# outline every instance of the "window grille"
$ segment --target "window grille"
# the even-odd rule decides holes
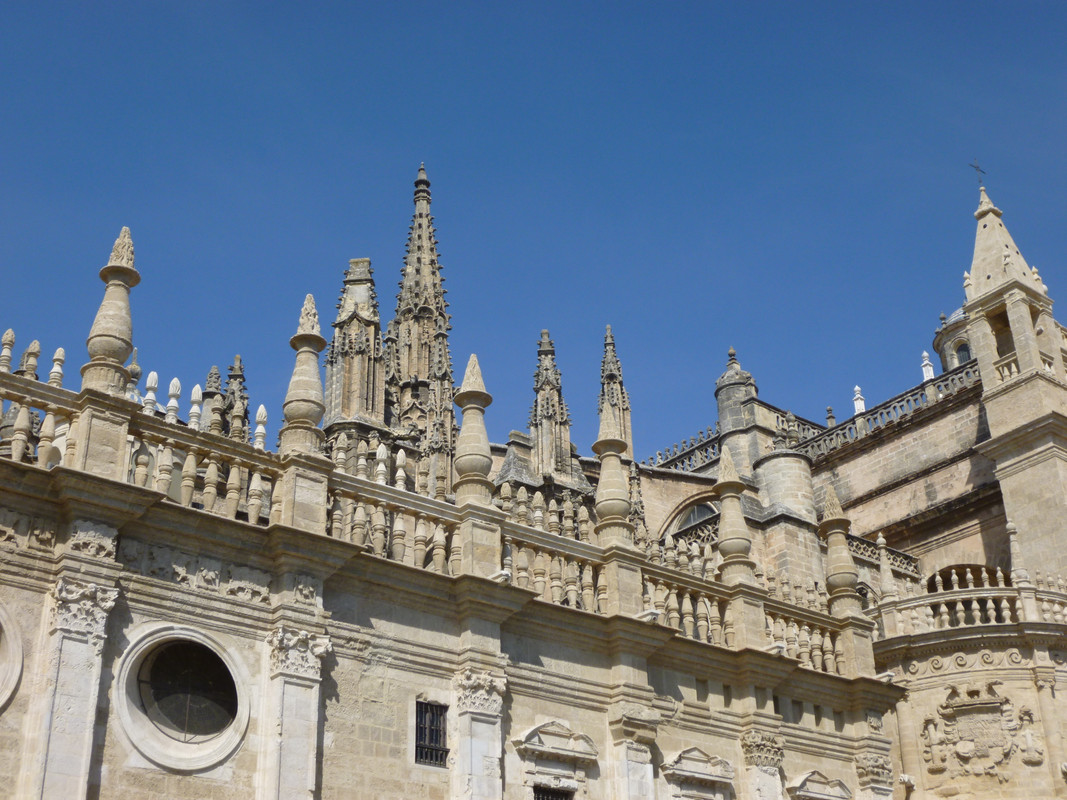
[[[534,789],[534,796],[533,800],[573,800],[574,796],[574,792],[569,790],[565,790],[535,786]]]
[[[415,759],[416,763],[445,767],[448,753],[446,733],[447,713],[448,707],[444,705],[419,701],[416,704],[416,722]]]

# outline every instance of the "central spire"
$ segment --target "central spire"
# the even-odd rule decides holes
[[[421,164],[414,185],[414,213],[409,233],[395,316],[388,326],[385,337],[385,354],[387,423],[404,437],[417,439],[423,451],[445,455],[442,469],[450,470],[455,424],[453,405],[454,388],[448,334],[451,327],[440,269],[434,225],[430,210],[430,182]]]
[[[983,295],[1012,281],[1017,280],[1044,293],[1044,287],[1035,271],[1029,267],[1003,222],[1001,210],[994,205],[983,186],[980,190],[980,203],[974,214],[977,224],[974,253],[970,272],[965,277],[965,293],[968,301]]]

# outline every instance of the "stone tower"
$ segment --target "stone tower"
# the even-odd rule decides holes
[[[616,350],[614,337],[609,324],[605,333],[604,352],[601,368],[601,390],[598,401],[598,413],[602,418],[606,413],[612,416],[617,437],[625,443],[624,458],[633,460],[630,399],[623,383],[622,369]]]
[[[1003,222],[1001,210],[995,207],[983,187],[980,191],[974,254],[971,269],[964,277],[966,330],[971,350],[978,364],[983,386],[982,398],[991,438],[978,447],[983,454],[995,461],[1007,518],[1017,525],[1023,562],[1058,570],[1067,569],[1067,553],[1058,541],[1060,522],[1067,514],[1067,500],[1061,488],[1067,478],[1067,390],[1063,361],[1064,331],[1052,315],[1052,302],[1037,270],[1027,264]]]
[[[430,184],[424,167],[420,166],[415,184],[413,220],[410,229],[395,316],[387,327],[384,350],[386,423],[402,437],[412,440],[435,462],[435,474],[450,474],[455,430],[453,406],[454,387],[448,340],[450,322],[437,253],[437,243],[430,208]]]

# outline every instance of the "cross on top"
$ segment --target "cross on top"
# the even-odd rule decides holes
[[[978,163],[976,158],[974,161],[975,162],[968,165],[969,166],[976,171],[976,175],[980,186],[983,184],[983,180],[982,176],[987,173],[979,167]]]

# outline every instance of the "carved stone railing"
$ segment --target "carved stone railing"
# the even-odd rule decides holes
[[[676,569],[657,565],[648,565],[641,571],[644,589],[643,606],[648,613],[657,612],[656,623],[677,629],[684,637],[711,644],[730,648],[734,646],[735,633],[732,622],[726,612],[727,595],[722,585]]]
[[[962,365],[891,399],[853,418],[799,444],[795,449],[816,459],[858,440],[869,434],[890,426],[944,399],[981,383],[977,365],[973,360]]]
[[[864,538],[847,533],[846,540],[850,551],[855,560],[877,567],[880,562],[879,549],[876,543]],[[921,576],[919,559],[904,552],[887,548],[887,555],[891,569],[895,572],[899,572],[911,578],[917,578]]]
[[[602,573],[604,560],[602,549],[594,544],[543,531],[521,523],[509,521],[502,526],[503,549],[502,568],[508,582],[518,587],[535,591],[541,600],[552,604],[602,614],[606,612],[607,584]]]
[[[845,654],[839,644],[839,637],[842,621],[817,608],[801,609],[776,599],[769,599],[763,604],[766,620],[766,634],[770,644],[781,654],[799,660],[801,665],[816,671],[834,674],[846,674]]]

